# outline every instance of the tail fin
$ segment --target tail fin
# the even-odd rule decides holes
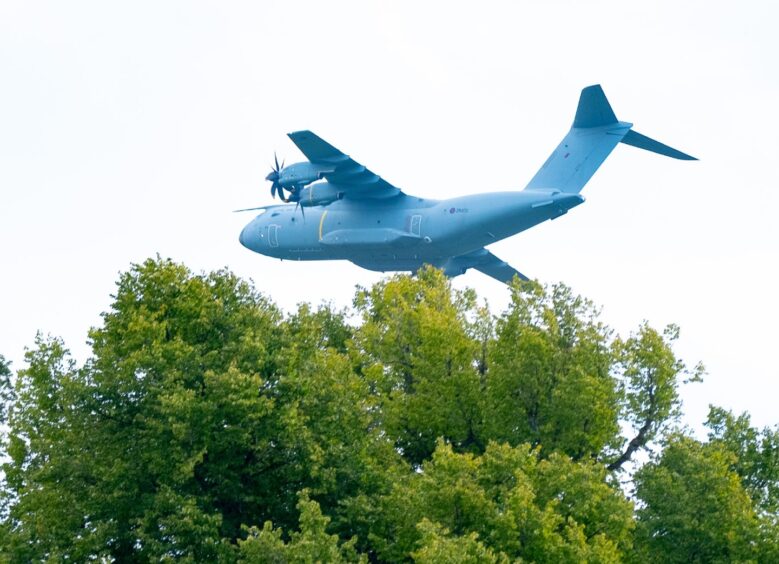
[[[618,121],[600,85],[593,85],[583,89],[581,94],[572,128],[592,128],[618,124]]]
[[[584,186],[619,142],[627,144],[674,158],[688,160],[697,159],[631,130],[632,123],[618,121],[600,85],[592,85],[582,90],[573,124],[569,132],[529,183],[526,189],[554,189],[570,193],[579,193]]]

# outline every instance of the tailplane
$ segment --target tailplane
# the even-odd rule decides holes
[[[600,85],[592,85],[582,90],[572,128],[525,188],[535,190],[558,190],[569,193],[579,193],[584,186],[616,146],[620,142],[673,158],[685,160],[698,160],[693,157],[631,130],[632,123],[618,121]]]
[[[633,130],[629,130],[625,136],[621,140],[622,143],[653,152],[670,157],[682,160],[698,160],[698,159],[650,138],[639,133]]]

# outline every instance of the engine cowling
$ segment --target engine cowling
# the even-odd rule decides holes
[[[315,206],[326,205],[343,198],[343,192],[333,185],[326,182],[311,184],[301,189],[299,202],[301,206]]]
[[[278,184],[285,189],[290,190],[296,190],[323,178],[323,174],[329,170],[328,168],[308,162],[301,162],[292,164],[283,168],[279,171]]]

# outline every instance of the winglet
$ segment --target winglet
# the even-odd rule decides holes
[[[587,87],[582,90],[573,125],[574,128],[590,128],[613,124],[618,121],[600,85],[599,84]]]

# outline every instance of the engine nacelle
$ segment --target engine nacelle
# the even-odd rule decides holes
[[[288,190],[295,190],[314,182],[323,178],[325,172],[329,172],[333,168],[306,162],[302,162],[292,164],[281,169],[279,173],[278,184]]]
[[[327,182],[312,184],[305,187],[301,190],[299,202],[301,206],[315,206],[326,205],[343,198],[343,192],[333,185]]]

